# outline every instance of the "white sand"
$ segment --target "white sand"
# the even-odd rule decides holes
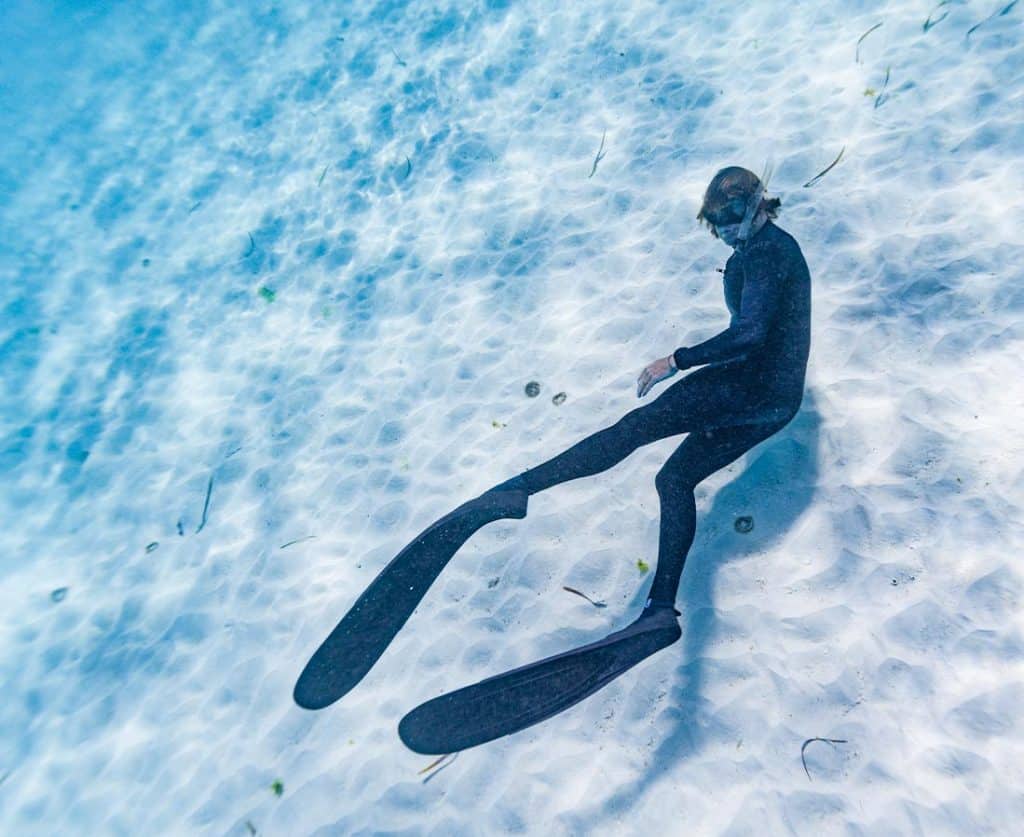
[[[431,3],[241,5],[224,2],[202,16],[169,4],[5,4],[0,16],[8,47],[0,69],[0,516],[0,833],[7,834],[801,834],[1016,834],[1024,812],[1021,349],[1024,338],[1024,148],[1021,7],[966,31],[1004,6],[993,2],[925,3],[564,3],[481,0],[434,8]],[[635,618],[650,580],[636,566],[657,556],[658,505],[653,476],[682,437],[647,446],[608,472],[533,496],[527,519],[490,524],[464,547],[371,674],[339,704],[314,714],[295,707],[290,691],[306,659],[381,567],[427,524],[494,483],[542,461],[639,405],[634,386],[643,365],[726,325],[719,273],[729,251],[694,222],[701,193],[718,167],[736,163],[757,170],[773,159],[781,225],[800,241],[815,280],[812,351],[803,411],[785,430],[698,488],[698,531],[679,596],[685,638],[558,718],[461,755],[429,780],[395,733],[401,715],[430,697],[601,636]],[[801,187],[845,147],[842,161],[810,189]],[[561,587],[567,584],[609,604],[598,610]],[[755,519],[749,535],[733,529],[739,514]]]

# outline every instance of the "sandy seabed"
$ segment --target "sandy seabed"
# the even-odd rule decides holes
[[[5,4],[0,21],[14,43],[0,69],[0,678],[0,832],[13,835],[1015,834],[1024,815],[1021,352],[1024,339],[1024,43],[1015,3],[484,2],[121,4]],[[684,638],[557,718],[451,759],[432,771],[395,734],[401,715],[433,696],[602,636],[637,616],[659,538],[655,473],[682,438],[649,444],[609,471],[534,495],[527,519],[490,524],[465,545],[377,666],[345,700],[317,714],[295,707],[290,690],[309,655],[385,563],[430,522],[491,485],[546,459],[637,406],[636,377],[647,363],[727,325],[719,272],[729,252],[694,221],[707,180],[727,163],[758,170],[772,161],[781,225],[799,240],[814,277],[812,349],[804,405],[792,424],[698,488],[698,530],[679,596]],[[597,609],[564,585],[608,603]]]

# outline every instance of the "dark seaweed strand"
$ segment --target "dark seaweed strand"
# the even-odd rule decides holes
[[[832,163],[817,175],[803,185],[804,189],[810,187],[818,181],[840,161],[845,151],[845,144],[839,153],[839,154]]]
[[[447,754],[452,757],[441,765],[440,763],[443,759],[448,757],[447,755],[438,760],[433,763],[435,765],[439,764],[439,766],[422,780],[422,784],[425,784],[431,780],[443,770],[450,766],[455,761],[458,756],[457,752],[453,754]]]
[[[329,165],[325,166],[317,182],[318,189],[320,187],[329,168]]]
[[[311,535],[296,539],[288,542],[280,546],[279,549],[283,549],[292,545],[312,539],[315,539],[316,535]]]
[[[588,175],[588,179],[592,177],[596,171],[597,165],[605,156],[602,152],[604,146],[606,131],[603,133],[601,143],[594,161],[591,173]]]
[[[253,253],[255,249],[255,245],[253,237],[251,233],[247,233],[250,239],[250,248],[243,256],[243,258],[246,258]]]
[[[213,484],[213,475],[211,474],[209,481],[200,524],[196,531],[197,535],[204,527],[207,520],[207,515]]]
[[[439,764],[452,754],[443,754],[428,765],[419,771],[417,775],[422,775],[430,771]]]
[[[926,33],[932,28],[943,20],[948,16],[949,12],[944,12],[942,16],[933,21],[931,16],[940,9],[950,4],[951,0],[942,0],[935,9],[931,12],[923,25],[923,31]]]
[[[401,59],[396,50],[392,47],[392,51],[396,58],[399,65],[403,67],[407,66],[406,62]]]
[[[801,750],[801,760],[804,768],[809,780],[813,782],[806,764],[804,752],[809,743],[817,741],[833,744],[848,743],[848,740],[834,739],[830,739],[818,737],[808,738],[802,745]]]
[[[859,54],[859,48],[862,41],[871,33],[883,25],[883,22],[879,22],[865,32],[858,40],[856,46],[855,59],[857,63],[860,63]]]
[[[564,590],[582,597],[596,607],[601,608],[606,607],[606,604],[602,602],[598,602],[592,599],[588,596],[580,591],[574,588],[566,586],[562,586]]]
[[[981,26],[996,17],[1000,17],[1006,15],[1014,8],[1017,3],[1017,0],[1013,0],[1001,10],[992,14],[969,29],[965,35],[965,39],[969,39],[970,35]]]
[[[412,170],[412,166],[411,161],[408,156],[406,157],[407,163],[407,167],[406,180],[411,174]]]
[[[882,88],[874,103],[874,109],[876,109],[882,104],[886,97],[885,93],[890,77],[890,73],[891,67],[887,67],[886,73]]]

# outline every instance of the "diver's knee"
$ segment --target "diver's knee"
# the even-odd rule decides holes
[[[625,414],[615,425],[617,430],[627,436],[634,442],[636,447],[641,446],[657,439],[664,435],[658,432],[658,426],[657,416],[650,411],[648,407],[638,407]]]
[[[622,416],[614,425],[617,429],[634,431],[642,423],[643,408],[634,408]]]
[[[655,486],[658,494],[663,496],[672,489],[677,480],[673,479],[670,473],[663,468],[656,473],[655,480]]]
[[[665,496],[693,491],[696,485],[689,479],[687,474],[682,472],[677,468],[665,466],[657,472],[655,479],[655,486],[659,496]]]

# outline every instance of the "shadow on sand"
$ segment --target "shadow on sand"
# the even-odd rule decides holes
[[[685,616],[682,654],[675,645],[663,653],[677,653],[681,659],[669,697],[678,720],[669,736],[656,747],[643,776],[615,791],[601,806],[601,815],[618,817],[635,805],[645,793],[652,791],[676,764],[700,752],[707,734],[703,733],[706,710],[702,696],[705,674],[705,652],[716,631],[714,590],[717,572],[726,564],[766,550],[779,541],[811,503],[818,477],[818,449],[821,419],[812,390],[806,390],[800,411],[791,423],[747,454],[749,464],[739,475],[716,493],[711,510],[698,517],[697,535],[684,571],[677,604]],[[739,545],[733,523],[739,512],[754,516],[756,527]],[[700,537],[709,527],[713,530],[711,537]]]

